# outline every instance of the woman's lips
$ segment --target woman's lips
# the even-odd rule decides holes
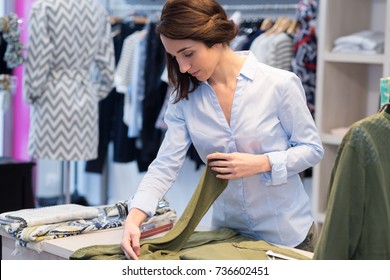
[[[197,77],[197,75],[200,71],[198,69],[198,71],[191,73],[190,74],[195,77],[196,75]]]

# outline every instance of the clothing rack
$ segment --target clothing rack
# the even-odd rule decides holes
[[[298,5],[296,4],[249,4],[247,5],[243,4],[238,5],[222,5],[222,6],[228,14],[232,16],[235,13],[240,15],[240,20],[249,20],[258,19],[262,17],[272,18],[275,19],[281,16],[295,17],[296,12]]]
[[[222,5],[223,8],[227,11],[260,11],[258,10],[265,11],[271,11],[284,10],[282,11],[290,10],[294,10],[296,9],[298,5],[296,4],[252,4],[244,5],[246,4],[243,4],[239,5]]]
[[[281,11],[292,11],[297,9],[298,5],[296,4],[241,4],[237,5],[221,5],[227,12],[242,11],[262,11],[266,12],[268,11],[272,12]],[[110,14],[116,11],[131,11],[156,12],[161,11],[163,6],[161,5],[151,5],[129,4],[125,4],[115,5],[115,7],[111,7],[109,0],[107,0],[106,3],[107,10],[111,13]]]
[[[110,15],[115,15],[119,12],[129,14],[129,12],[135,12],[133,13],[140,12],[146,13],[148,14],[157,12],[161,12],[163,6],[161,5],[150,5],[130,4],[123,4],[115,5],[113,8],[107,0],[106,8]]]

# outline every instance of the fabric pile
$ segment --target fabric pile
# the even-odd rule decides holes
[[[172,229],[168,233],[161,237],[141,240],[141,254],[140,259],[145,260],[179,260],[183,259],[202,260],[225,259],[243,259],[262,260],[270,259],[266,253],[271,250],[279,255],[284,255],[288,259],[310,259],[299,253],[288,248],[282,248],[276,245],[268,243],[262,240],[254,240],[244,236],[231,229],[223,228],[210,231],[194,232],[195,229],[216,198],[224,191],[229,181],[218,179],[208,166],[204,172],[192,197],[189,203],[177,222]],[[126,258],[119,244],[110,244],[108,245],[97,245],[84,247],[77,250],[69,257],[73,260],[125,260]]]
[[[334,41],[334,47],[331,52],[342,53],[353,53],[353,52],[361,54],[378,54],[383,53],[384,49],[384,33],[379,31],[364,30],[362,31],[339,37]]]
[[[269,243],[262,240],[255,240],[241,235],[233,230],[226,228],[221,228],[213,231],[205,231],[193,232],[185,243],[179,246],[175,238],[167,242],[161,242],[162,240],[167,241],[164,237],[142,241],[142,247],[141,260],[279,260],[309,260],[310,258],[296,251]],[[98,245],[85,247],[78,250],[70,256],[70,260],[127,260],[119,244],[113,244],[111,245]],[[278,257],[271,257],[276,254]]]
[[[0,225],[2,229],[12,236],[17,239],[17,246],[13,254],[17,254],[20,247],[26,247],[41,253],[41,241],[61,238],[104,229],[117,228],[123,226],[125,215],[120,215],[119,210],[115,205],[108,205],[99,207],[76,205],[78,204],[66,204],[28,209],[24,209],[0,214]],[[143,226],[149,229],[163,225],[170,225],[167,230],[171,228],[176,219],[176,214],[174,210],[169,207],[169,204],[165,204],[158,208],[155,215],[145,222]],[[157,233],[155,232],[149,232],[149,236]],[[160,232],[164,231],[160,227]],[[104,212],[103,216],[100,214]]]

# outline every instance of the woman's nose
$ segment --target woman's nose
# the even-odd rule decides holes
[[[179,60],[178,59],[179,68],[181,73],[186,73],[190,68],[190,63],[187,61],[183,59]]]

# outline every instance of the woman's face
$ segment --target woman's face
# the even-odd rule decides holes
[[[209,49],[204,43],[188,39],[181,40],[177,40],[171,39],[161,35],[161,39],[167,53],[171,55],[177,62],[182,73],[188,73],[200,81],[206,81],[210,78],[214,71],[218,61],[219,56],[218,53],[218,45],[215,45]]]

